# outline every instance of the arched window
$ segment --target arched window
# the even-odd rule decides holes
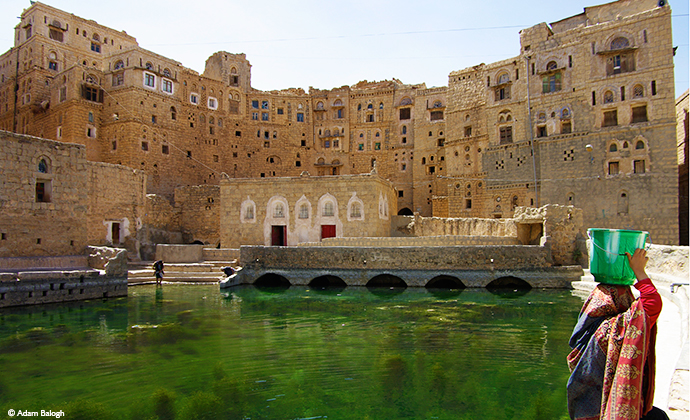
[[[618,150],[617,145],[614,143],[612,143],[609,147],[609,152],[617,152]]]
[[[629,41],[627,38],[623,37],[618,37],[611,41],[610,48],[611,50],[615,50],[627,48],[629,47]]]
[[[145,64],[145,68],[148,70],[153,70],[153,67],[152,63],[148,62]]]
[[[323,102],[318,102],[316,106],[317,111],[318,110],[323,110],[324,108],[324,106]]]
[[[402,134],[407,134],[407,126],[402,126]]]
[[[167,68],[166,67],[163,71],[163,75],[166,77],[171,77],[171,71]]]
[[[434,108],[441,108],[443,106],[441,101],[439,100],[438,100],[434,102],[433,107]]]
[[[638,84],[639,85],[635,85],[633,89],[633,98],[640,98],[644,97],[644,90],[643,86]]]
[[[334,206],[332,202],[331,201],[327,201],[324,205],[323,210],[323,214],[321,214],[325,217],[330,217],[334,216]]]
[[[498,83],[500,84],[504,84],[509,82],[509,77],[508,73],[502,73],[498,78]]]
[[[276,218],[285,218],[284,207],[282,203],[276,203],[275,208],[274,206],[273,217]]]
[[[638,150],[645,149],[645,145],[643,141],[642,140],[638,140],[636,143],[635,149]]]
[[[551,62],[547,63],[546,68],[547,71],[555,70],[559,67],[558,66],[556,61],[549,61]]]
[[[114,64],[114,70],[124,69],[124,63],[121,59]]]
[[[379,105],[379,109],[383,109],[384,108],[384,104],[381,102]]]
[[[369,103],[371,104],[368,104],[367,109],[371,110],[372,108],[373,110],[373,104]]]
[[[361,103],[360,105],[359,103],[357,109],[359,111],[361,111],[362,107]]]
[[[92,39],[95,41],[100,41],[100,38],[98,34],[93,34]]]
[[[354,202],[356,203],[352,203],[350,210],[350,217],[353,219],[358,219],[362,217],[361,208],[361,207],[360,203]]]
[[[48,173],[48,165],[45,159],[41,159],[38,164],[38,172],[43,173]]]
[[[604,94],[604,98],[603,102],[606,104],[607,103],[613,103],[614,101],[614,96],[612,92],[613,91],[606,91]]]
[[[299,219],[308,219],[309,217],[309,208],[308,204],[304,203],[302,204],[301,205],[299,211]]]
[[[334,102],[334,106],[338,107],[343,106],[342,101],[339,99],[338,99]]]

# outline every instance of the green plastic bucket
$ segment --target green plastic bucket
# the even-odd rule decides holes
[[[616,229],[596,229],[592,228],[587,230],[591,245],[589,250],[590,258],[590,272],[598,283],[619,285],[632,285],[635,279],[635,275],[630,267],[625,252],[633,254],[636,248],[644,248],[649,234],[645,231],[624,230]]]

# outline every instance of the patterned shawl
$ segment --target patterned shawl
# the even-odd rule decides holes
[[[590,295],[584,305],[570,340],[572,351],[567,358],[571,374],[567,384],[569,413],[571,418],[577,420],[607,420],[630,419],[637,420],[649,411],[652,407],[654,389],[656,324],[651,329],[641,301],[635,300],[629,287],[600,284]]]

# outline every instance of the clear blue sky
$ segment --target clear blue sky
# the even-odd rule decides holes
[[[584,7],[599,4],[595,1],[511,0],[476,1],[362,0],[329,1],[325,0],[264,0],[260,2],[207,0],[120,0],[114,3],[77,0],[47,0],[43,3],[135,36],[142,47],[175,60],[201,73],[206,59],[216,51],[224,50],[233,53],[245,53],[252,66],[252,86],[263,91],[293,87],[329,89],[366,80],[398,79],[407,84],[426,83],[428,87],[446,85],[449,72],[481,63],[489,63],[516,56],[519,52],[519,30],[541,22],[553,22],[583,12]],[[689,88],[688,0],[670,0],[673,13],[674,45],[679,47],[675,58],[676,73],[676,97]],[[0,51],[4,52],[12,46],[13,30],[23,9],[30,6],[29,0],[2,0],[0,19]]]

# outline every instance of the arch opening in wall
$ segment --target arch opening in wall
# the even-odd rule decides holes
[[[366,287],[369,288],[407,288],[407,284],[399,277],[389,274],[382,274],[374,277],[367,282]]]
[[[450,299],[455,298],[461,294],[465,290],[466,286],[458,279],[452,276],[441,275],[430,280],[425,287],[430,294],[439,299]]]
[[[346,282],[339,277],[330,275],[325,275],[313,279],[309,282],[308,286],[317,291],[329,291],[327,292],[341,291],[347,287]]]
[[[407,289],[407,284],[401,279],[396,276],[388,274],[384,274],[373,277],[367,284],[366,287],[368,291],[377,297],[387,299],[401,294]]]
[[[287,278],[278,274],[272,273],[268,273],[263,275],[254,281],[253,285],[258,288],[263,289],[266,291],[283,291],[289,288],[291,284]]]
[[[433,278],[424,286],[428,289],[462,289],[466,288],[462,281],[456,277],[452,276],[445,275],[441,275]]]
[[[398,215],[405,216],[411,216],[414,214],[410,208],[404,207],[398,211]]]
[[[508,276],[504,277],[501,277],[490,282],[486,287],[490,292],[505,297],[515,297],[524,295],[532,289],[532,286],[524,280],[513,276]]]

